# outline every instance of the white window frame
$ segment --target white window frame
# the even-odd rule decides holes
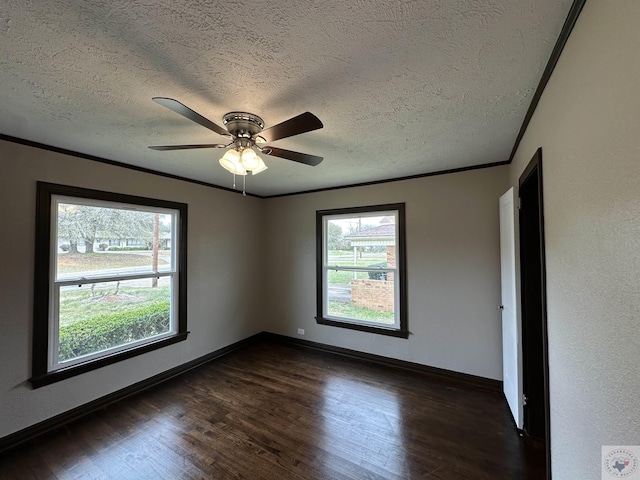
[[[110,355],[171,336],[177,334],[178,296],[176,291],[179,283],[179,274],[176,267],[179,244],[179,226],[180,212],[175,209],[167,209],[123,203],[97,200],[59,195],[52,195],[51,208],[51,223],[50,288],[49,294],[51,301],[49,312],[49,354],[48,371],[50,372]],[[170,252],[171,262],[169,269],[155,272],[150,269],[141,273],[120,273],[116,275],[98,275],[86,277],[82,277],[71,275],[58,276],[57,267],[58,245],[58,223],[59,204],[65,204],[136,211],[162,214],[171,216],[172,231]],[[130,280],[158,278],[168,277],[170,285],[170,327],[168,332],[145,338],[119,346],[84,355],[65,361],[59,361],[59,301],[61,288],[67,286],[81,286],[87,284],[101,282],[113,282]]]

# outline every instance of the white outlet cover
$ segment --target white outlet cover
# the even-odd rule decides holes
[[[305,330],[301,328],[298,328],[298,334],[303,335],[305,334]]]

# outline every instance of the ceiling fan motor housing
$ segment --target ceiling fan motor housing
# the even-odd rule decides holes
[[[252,137],[263,130],[264,126],[264,121],[256,115],[245,112],[231,112],[224,115],[223,120],[225,126],[231,135],[238,137]]]

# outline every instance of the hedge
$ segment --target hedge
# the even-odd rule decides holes
[[[64,361],[80,356],[122,345],[168,331],[170,320],[170,306],[169,301],[162,301],[157,303],[126,312],[99,315],[70,325],[60,327],[59,334],[59,360]]]
[[[368,273],[369,279],[378,280],[386,280],[387,278],[387,273],[389,273],[385,271],[375,272],[369,271]],[[387,262],[383,262],[379,263],[368,265],[368,267],[382,268],[386,268],[387,266]]]

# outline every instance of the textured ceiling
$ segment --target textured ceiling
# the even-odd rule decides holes
[[[231,175],[218,165],[222,150],[204,150],[160,152],[147,149],[148,144],[219,143],[224,138],[150,101],[153,96],[173,97],[220,125],[224,114],[235,109],[260,115],[268,127],[307,110],[323,120],[324,129],[278,141],[272,145],[325,157],[319,166],[311,167],[269,156],[263,157],[270,169],[254,177],[247,177],[247,192],[269,195],[386,179],[507,160],[533,95],[571,5],[571,0],[358,0],[268,0],[214,1],[110,0],[3,0],[0,4],[0,133],[227,187],[232,185]]]

